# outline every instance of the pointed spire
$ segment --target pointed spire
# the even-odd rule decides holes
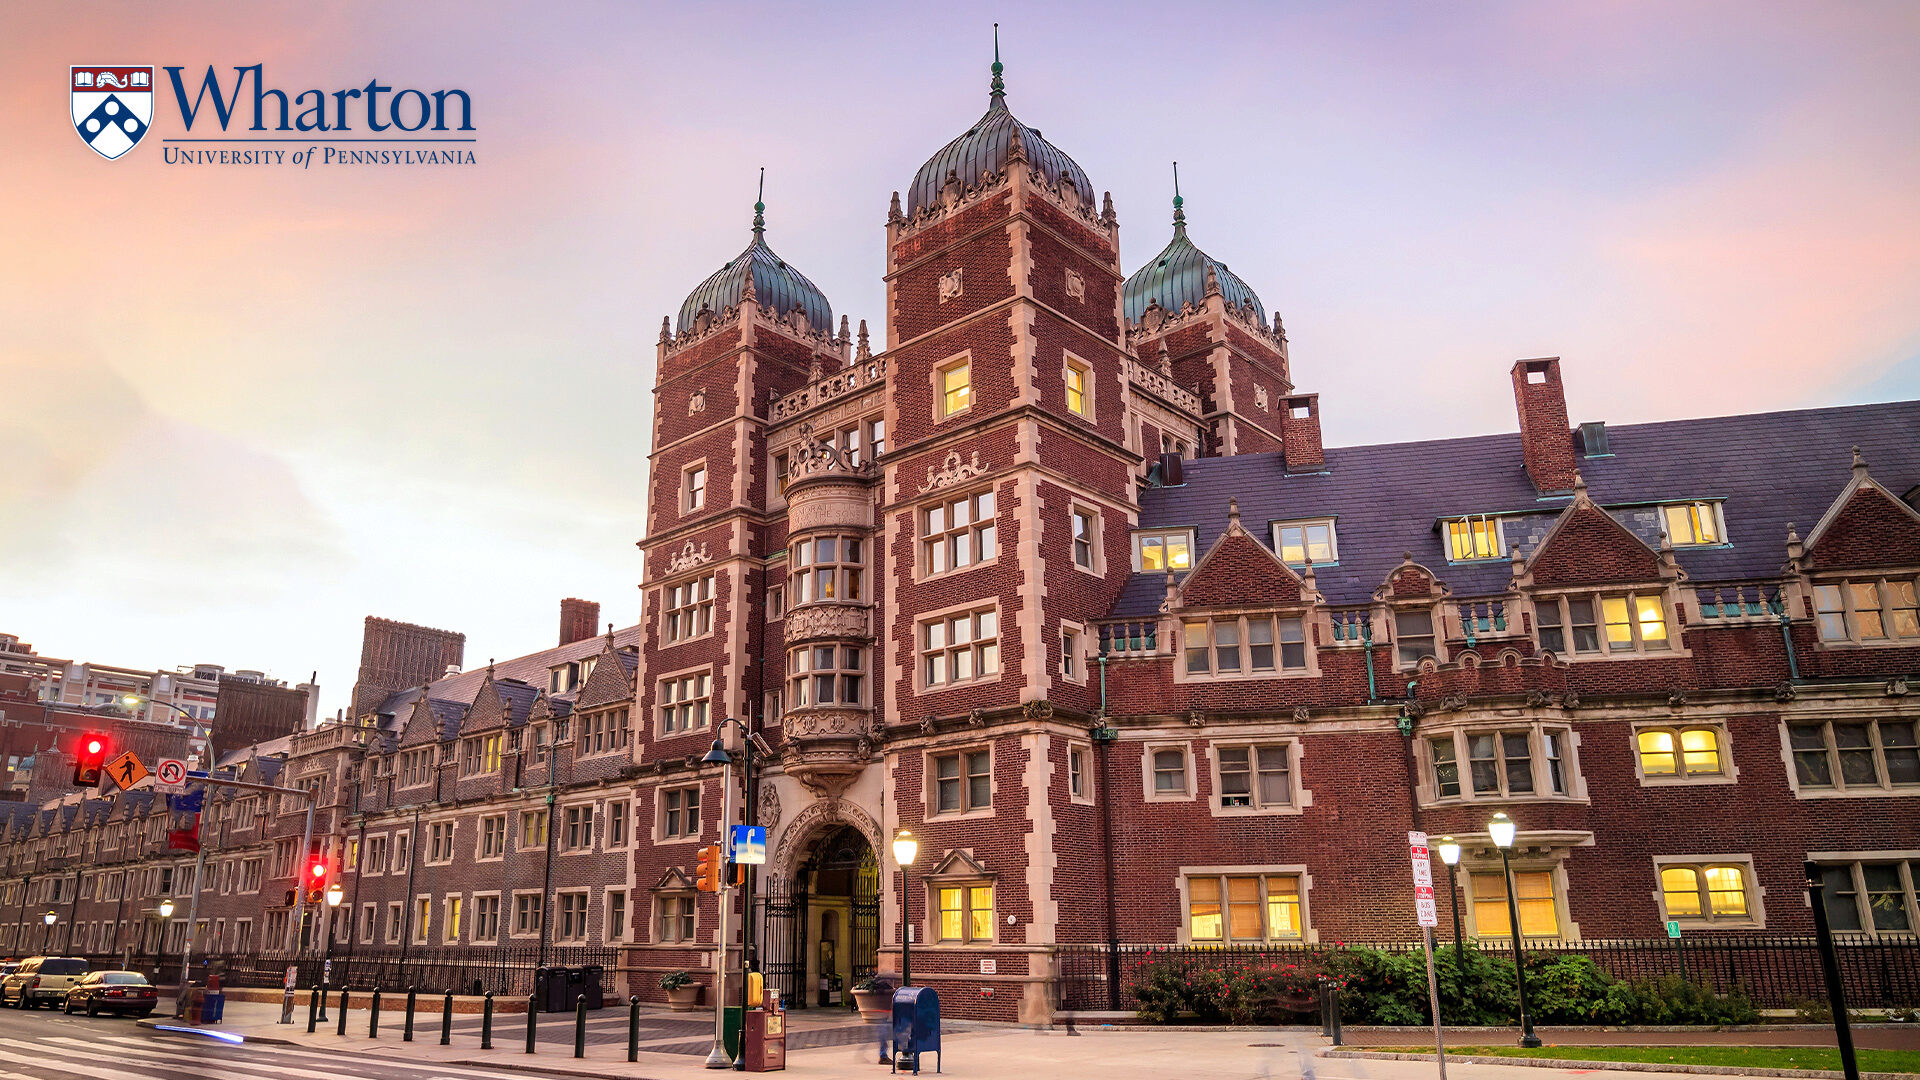
[[[1215,264],[1209,260],[1206,265],[1205,286],[1205,296],[1221,295],[1220,283],[1217,274]]]
[[[844,346],[852,341],[849,327],[849,317],[843,312],[839,329],[838,338],[839,343]]]
[[[1855,478],[1865,480],[1868,475],[1868,465],[1860,447],[1856,444],[1852,449],[1852,471]]]
[[[1020,125],[1014,124],[1007,159],[1009,163],[1016,161],[1024,162],[1028,160]]]
[[[1004,69],[1000,57],[998,35],[998,24],[994,23],[994,61],[991,67],[992,76],[990,84],[990,106],[997,106],[1004,107],[1005,86],[1002,74]]]
[[[1116,224],[1117,219],[1110,190],[1104,193],[1102,210],[1100,218],[1102,224],[1110,228]]]
[[[1183,199],[1179,192],[1177,160],[1173,163],[1174,191],[1173,204],[1174,210],[1173,223],[1176,237],[1186,237],[1186,219],[1183,207]]]
[[[762,236],[765,230],[764,209],[764,180],[765,168],[761,167],[760,172],[758,193],[754,207],[753,230],[757,242]]]
[[[899,191],[893,191],[888,216],[888,224],[903,223],[904,217],[901,206],[900,195]]]
[[[671,330],[671,317],[663,315],[662,323],[659,340],[659,344],[665,345],[670,344],[672,339]]]
[[[868,327],[866,320],[862,319],[859,324],[857,342],[857,358],[861,360],[869,359],[871,354]]]
[[[1582,506],[1591,505],[1586,483],[1581,473],[1576,469],[1574,473],[1573,489],[1575,505]]]
[[[753,270],[753,263],[752,259],[746,259],[746,278],[741,299],[742,305],[751,304],[757,305],[757,291],[755,286]],[[759,230],[755,229],[757,235]]]
[[[1228,513],[1229,529],[1233,530],[1241,528],[1241,520],[1237,497],[1229,497]]]

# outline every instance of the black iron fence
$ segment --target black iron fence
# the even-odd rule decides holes
[[[481,994],[490,991],[497,996],[525,996],[534,990],[535,972],[539,967],[597,969],[603,992],[615,997],[619,949],[552,945],[543,952],[536,946],[461,946],[401,949],[394,947],[335,950],[328,985],[363,990],[403,991],[410,986],[435,993]],[[293,956],[271,952],[196,954],[191,959],[190,978],[203,983],[209,973],[218,974],[227,987],[276,988],[284,986],[289,967],[295,970],[295,985],[303,990],[319,984],[326,969],[326,959],[309,953]],[[157,976],[156,981],[170,986],[179,980],[181,959],[179,952],[160,955],[144,953],[87,956],[92,968],[126,968]]]
[[[1526,944],[1530,969],[1535,957],[1584,956],[1617,980],[1682,974],[1723,994],[1739,986],[1759,1008],[1793,1008],[1805,1002],[1825,1001],[1826,990],[1814,937],[1715,935],[1680,939],[1602,940]],[[1133,1010],[1136,1002],[1128,987],[1144,965],[1167,960],[1227,971],[1274,964],[1318,965],[1339,948],[1369,948],[1398,953],[1419,951],[1419,943],[1347,944],[1340,946],[1121,945],[1112,951],[1105,945],[1060,945],[1055,952],[1060,1007],[1069,1010]],[[1863,1008],[1920,1007],[1920,936],[1838,935],[1835,946],[1849,1006]],[[1483,941],[1476,945],[1483,952],[1511,960],[1511,942]],[[1453,948],[1437,940],[1436,949]]]

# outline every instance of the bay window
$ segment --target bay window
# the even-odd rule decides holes
[[[810,537],[794,542],[790,548],[791,566],[788,585],[790,601],[795,607],[807,603],[831,601],[860,602],[865,601],[864,576],[864,543],[859,537]]]
[[[792,708],[819,705],[859,706],[864,704],[865,676],[865,649],[859,646],[826,644],[794,648],[788,655],[787,707]]]

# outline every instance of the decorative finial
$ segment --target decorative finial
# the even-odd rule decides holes
[[[1020,125],[1014,125],[1007,158],[1008,162],[1019,161],[1024,162],[1028,160]]]
[[[1867,462],[1859,446],[1852,446],[1852,469],[1855,477],[1863,479],[1867,476],[1868,470]]]
[[[760,167],[759,188],[754,208],[753,231],[757,239],[763,234],[765,226],[764,215],[765,206],[764,201],[764,180],[765,168]]]
[[[998,24],[994,23],[994,61],[991,67],[992,77],[990,85],[990,103],[1001,104],[1005,94],[1004,82],[1002,75],[1004,69],[1000,59],[998,36]]]
[[[870,355],[870,347],[869,334],[866,320],[862,319],[859,324],[857,342],[857,357],[862,360],[868,359]]]
[[[670,316],[663,315],[662,324],[659,341],[661,345],[670,344],[672,340],[670,326],[671,325]]]
[[[1800,538],[1794,523],[1790,522],[1787,524],[1788,535],[1787,539],[1790,544],[1800,542]]]
[[[849,319],[847,315],[843,313],[839,329],[838,340],[843,346],[852,340],[849,328]]]
[[[1100,219],[1103,225],[1111,227],[1116,223],[1117,219],[1110,191],[1104,193],[1102,210]]]
[[[1220,295],[1221,289],[1215,266],[1210,260],[1206,265],[1205,286],[1205,295],[1209,296]]]
[[[1583,476],[1576,468],[1573,479],[1573,489],[1576,503],[1585,505],[1589,501],[1587,486]]]
[[[1173,221],[1176,236],[1185,236],[1186,232],[1185,224],[1186,220],[1183,208],[1184,201],[1179,192],[1177,160],[1173,165],[1173,169],[1175,193],[1173,199],[1174,214]]]
[[[746,264],[746,278],[741,299],[743,305],[750,303],[757,305],[757,292],[754,281],[752,259],[747,259]],[[755,229],[757,235],[759,230]]]
[[[895,191],[892,195],[888,217],[888,223],[892,224],[904,221],[904,216],[902,212],[899,192]]]

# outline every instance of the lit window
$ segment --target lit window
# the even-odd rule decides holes
[[[1077,567],[1091,571],[1096,569],[1095,561],[1097,549],[1096,533],[1097,513],[1076,507],[1071,513],[1073,561]]]
[[[1688,728],[1684,729],[1642,729],[1635,735],[1642,774],[1648,777],[1722,776],[1719,732],[1712,728]]]
[[[1558,654],[1619,653],[1663,650],[1670,647],[1664,600],[1660,595],[1631,595],[1603,597],[1578,596],[1540,599],[1535,603],[1535,626],[1541,650]]]
[[[1751,918],[1747,893],[1745,867],[1737,865],[1663,865],[1660,871],[1661,892],[1667,918],[1694,921],[1745,921]]]
[[[1090,414],[1089,380],[1091,372],[1085,365],[1069,360],[1066,365],[1065,376],[1066,397],[1069,410],[1074,414],[1085,417]]]
[[[990,489],[946,501],[921,512],[923,567],[928,574],[937,574],[969,567],[997,557],[997,536],[994,492]]]
[[[707,473],[707,467],[703,464],[686,469],[684,474],[683,489],[684,493],[683,504],[683,511],[697,511],[704,507]]]
[[[859,706],[864,703],[865,671],[865,650],[858,646],[825,644],[799,647],[789,651],[788,659],[787,703],[796,708],[812,705],[832,705]]]
[[[994,918],[993,886],[989,884],[943,885],[936,889],[938,908],[938,939],[942,941],[972,942],[993,940]]]
[[[970,363],[963,360],[938,370],[937,375],[941,395],[942,417],[951,416],[968,408],[971,403]]]
[[[1243,941],[1300,940],[1303,932],[1299,880],[1295,875],[1188,876],[1187,880],[1189,937],[1196,942],[1236,940]]]
[[[933,758],[934,793],[934,814],[961,813],[991,808],[991,754],[983,750],[940,755]]]
[[[1278,524],[1274,526],[1276,548],[1283,562],[1295,566],[1304,566],[1309,560],[1316,564],[1328,564],[1336,559],[1334,524],[1329,520]]]
[[[1514,895],[1519,911],[1522,934],[1528,937],[1556,937],[1559,933],[1552,872],[1546,871],[1515,871],[1512,876],[1516,886]],[[1508,906],[1505,874],[1472,874],[1475,916],[1478,936],[1484,938],[1509,937],[1512,932]]]
[[[1191,534],[1184,530],[1171,531],[1135,533],[1136,555],[1140,571],[1188,570],[1191,565]]]
[[[789,486],[790,452],[781,451],[773,456],[772,471],[774,483],[779,496],[785,497]]]
[[[997,610],[983,610],[936,619],[921,624],[919,634],[922,658],[923,684],[928,687],[941,687],[998,675],[999,669]]]
[[[1283,744],[1263,746],[1224,746],[1217,749],[1219,806],[1223,808],[1267,809],[1291,806],[1293,802],[1289,747]]]
[[[828,536],[799,539],[789,546],[791,565],[789,579],[793,602],[796,606],[807,603],[831,601],[860,602],[864,600],[864,542],[860,538]]]
[[[1717,506],[1713,503],[1699,502],[1665,507],[1664,516],[1667,536],[1674,546],[1718,544],[1722,541]]]
[[[1496,558],[1505,553],[1500,519],[1486,516],[1471,516],[1448,521],[1446,527],[1449,559],[1455,561]]]
[[[1789,746],[1793,756],[1798,788],[1868,791],[1910,787],[1920,783],[1920,748],[1916,739],[1916,722],[1906,718],[1856,722],[1834,721],[1791,724],[1788,730]]]
[[[1821,640],[1829,642],[1883,642],[1891,640],[1909,641],[1920,637],[1920,595],[1912,578],[1888,578],[1819,584],[1814,587],[1816,612]]]

